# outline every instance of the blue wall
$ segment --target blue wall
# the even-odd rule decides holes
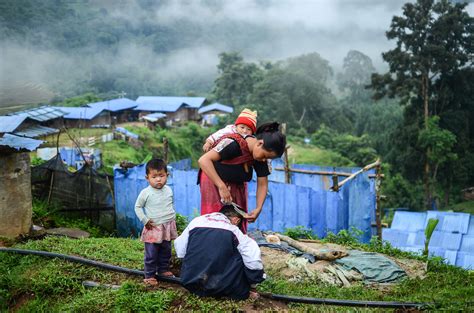
[[[250,224],[250,229],[271,230],[281,232],[288,228],[300,225],[312,229],[319,237],[324,237],[328,231],[335,232],[352,227],[356,227],[364,232],[361,240],[365,242],[369,241],[372,234],[371,223],[374,219],[375,201],[375,191],[373,179],[369,179],[368,173],[363,173],[343,186],[339,192],[332,192],[328,190],[332,184],[330,176],[312,175],[296,173],[292,173],[292,184],[284,184],[284,172],[274,170],[270,176],[269,191],[261,214],[256,223]],[[135,216],[134,209],[134,204],[139,192],[147,186],[144,166],[138,166],[125,172],[120,169],[114,169],[114,179],[117,229],[120,236],[137,236],[143,227]],[[171,165],[171,174],[167,184],[174,190],[175,211],[191,219],[200,213],[200,198],[199,187],[196,183],[197,170],[188,170],[189,161],[182,161]],[[294,165],[295,168],[314,170],[348,172],[355,172],[360,168],[345,168],[319,167],[311,165]],[[256,184],[253,180],[249,185],[249,210],[253,210],[256,202]],[[273,167],[279,167],[282,165],[274,162]]]

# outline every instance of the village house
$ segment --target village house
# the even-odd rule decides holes
[[[163,127],[165,127],[165,124],[166,114],[160,113],[153,113],[146,115],[142,116],[143,121],[145,122],[145,126],[151,130],[155,130],[156,126]]]
[[[227,115],[233,113],[233,108],[219,103],[214,103],[209,105],[201,107],[198,111],[198,112],[201,117],[201,125],[204,126],[210,126],[217,125],[219,118]]]
[[[137,105],[135,101],[125,98],[119,98],[110,100],[92,103],[90,103],[83,107],[55,107],[65,112],[64,119],[64,125],[69,128],[91,128],[95,127],[108,128],[117,124],[130,121],[137,120],[138,118],[138,111],[133,110]]]
[[[37,121],[39,125],[54,128],[61,128],[63,125],[63,117],[66,113],[61,110],[52,106],[40,106],[42,107],[33,108],[25,110],[14,112],[6,114],[10,116],[17,115],[25,115],[31,119]]]
[[[48,127],[40,125],[39,122],[29,117],[25,114],[21,114],[23,115],[0,116],[0,135],[9,133],[18,136],[22,137],[35,138],[41,138],[45,139],[48,135],[54,135],[60,131],[57,129]]]
[[[48,106],[41,106],[43,107],[34,108],[26,110],[10,113],[6,116],[2,117],[2,121],[0,123],[4,127],[8,125],[14,130],[3,129],[5,133],[11,133],[21,137],[38,138],[44,138],[47,136],[56,134],[63,125],[63,120],[64,112],[54,107]]]
[[[169,97],[141,96],[136,99],[137,107],[133,110],[139,111],[139,117],[147,115],[151,113],[162,113],[166,114],[166,121],[168,125],[185,121],[195,121],[199,120],[198,110],[207,100],[203,97]]]
[[[127,98],[120,98],[99,102],[91,103],[87,104],[88,107],[96,109],[101,109],[105,111],[109,112],[111,124],[114,125],[121,123],[127,122],[134,121],[138,120],[138,112],[133,109],[137,106],[136,102]]]
[[[64,119],[64,125],[69,128],[81,128],[102,127],[106,128],[110,127],[111,123],[111,118],[109,112],[101,108],[83,107],[55,107],[65,112]]]

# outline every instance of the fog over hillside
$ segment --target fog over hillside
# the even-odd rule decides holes
[[[3,89],[23,81],[46,84],[56,93],[69,94],[78,94],[93,86],[100,92],[110,89],[127,91],[132,95],[148,93],[172,94],[192,91],[202,94],[210,92],[216,74],[219,52],[239,51],[247,61],[278,60],[316,51],[337,70],[348,50],[356,49],[371,57],[377,70],[385,70],[380,54],[393,46],[393,42],[386,41],[385,33],[394,15],[400,15],[402,6],[407,1],[395,0],[388,1],[370,0],[327,0],[323,1],[259,0],[220,1],[214,0],[190,1],[169,1],[133,0],[104,1],[59,1],[63,12],[49,18],[34,1],[32,11],[38,10],[38,20],[29,20],[29,15],[15,17],[19,25],[24,22],[34,26],[26,29],[10,25],[16,21],[9,20],[5,10],[0,10],[0,46],[2,56],[0,63],[0,81]],[[7,0],[2,6],[20,6],[22,2]],[[468,9],[472,15],[473,7],[472,3]],[[52,0],[49,9],[55,7]]]

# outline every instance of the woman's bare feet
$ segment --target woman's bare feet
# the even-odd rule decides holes
[[[258,292],[254,291],[250,291],[249,294],[249,299],[255,300],[260,298],[260,294]]]
[[[153,287],[158,285],[158,281],[154,278],[152,277],[150,278],[145,278],[143,281],[146,286],[148,286]]]
[[[160,276],[171,277],[175,277],[173,273],[169,271],[165,271],[167,272],[159,273]]]

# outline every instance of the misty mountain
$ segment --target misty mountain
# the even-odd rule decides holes
[[[343,58],[349,50],[356,49],[365,53],[373,59],[376,67],[381,68],[380,52],[390,46],[383,35],[394,13],[399,13],[403,1],[334,1],[247,0],[243,1],[222,1],[212,0],[188,1],[120,0],[116,1],[100,0],[52,0],[46,1],[24,0],[2,0],[0,4],[0,44],[2,57],[0,63],[0,94],[5,94],[19,85],[39,85],[62,98],[88,92],[102,93],[113,91],[125,91],[130,98],[140,95],[207,94],[211,91],[217,72],[218,54],[225,51],[236,51],[251,61],[267,60],[274,61],[316,51],[336,67],[341,66]],[[4,104],[8,97],[3,97],[0,101]]]

